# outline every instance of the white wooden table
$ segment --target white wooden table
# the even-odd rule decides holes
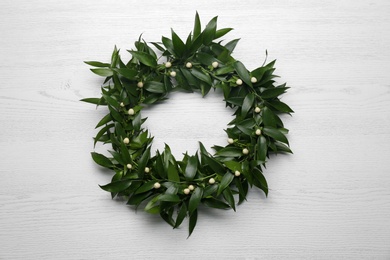
[[[386,1],[226,1],[93,1],[21,1],[1,0],[0,8],[0,259],[290,259],[390,259],[390,3]],[[226,39],[241,38],[234,55],[252,69],[262,64],[267,48],[270,60],[277,58],[276,72],[291,88],[283,99],[297,112],[292,116],[283,118],[290,131],[289,137],[294,154],[272,157],[265,172],[271,190],[268,199],[256,190],[251,191],[247,202],[234,211],[201,210],[196,230],[188,241],[186,222],[179,230],[173,230],[159,218],[127,207],[124,201],[114,200],[97,185],[107,183],[110,177],[91,161],[93,128],[105,111],[78,101],[82,98],[99,96],[101,82],[81,61],[88,60],[107,61],[115,44],[121,49],[124,57],[141,32],[147,41],[159,41],[161,35],[169,35],[172,26],[182,38],[191,30],[195,11],[199,11],[204,24],[215,15],[219,15],[219,26],[236,28]],[[167,142],[177,156],[186,151],[195,153],[199,139],[208,147],[225,143],[226,136],[223,130],[232,117],[217,92],[202,100],[198,94],[173,94],[170,100],[145,112],[148,117],[147,126],[155,137],[155,150]]]

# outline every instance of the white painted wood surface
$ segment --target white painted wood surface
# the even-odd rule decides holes
[[[379,1],[229,1],[225,0],[211,1],[21,1],[1,0],[0,5],[0,161],[0,259],[291,259],[390,259],[390,72],[390,2],[383,0]],[[113,200],[97,186],[107,182],[111,178],[91,161],[93,127],[104,112],[77,100],[98,95],[101,81],[89,71],[83,60],[108,60],[115,44],[123,50],[130,49],[141,32],[147,41],[158,41],[162,34],[169,35],[171,26],[183,37],[191,30],[195,11],[199,11],[204,24],[215,15],[219,15],[219,26],[236,28],[227,39],[242,38],[234,55],[252,69],[263,62],[265,49],[269,51],[269,60],[277,58],[277,74],[292,87],[283,99],[296,111],[293,117],[284,117],[294,155],[272,157],[265,172],[271,189],[268,199],[253,189],[248,201],[233,211],[202,210],[196,230],[188,241],[186,223],[178,230],[173,230],[157,217],[127,207],[123,201]],[[203,101],[198,95],[174,94],[169,101],[146,112],[149,128],[156,138],[156,149],[167,141],[178,156],[187,150],[192,153],[197,149],[197,141],[201,140],[209,147],[214,144],[224,144],[226,137],[223,131],[231,117],[218,94],[212,94]]]

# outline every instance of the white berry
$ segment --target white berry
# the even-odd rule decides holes
[[[192,63],[191,62],[187,62],[186,65],[187,68],[192,68]]]
[[[128,144],[129,144],[130,141],[129,138],[128,139],[127,137],[123,139],[123,143]]]
[[[255,110],[256,113],[260,113],[261,111],[262,110],[258,107],[256,107]]]
[[[189,184],[188,189],[192,191],[193,190],[196,188],[192,185],[190,185]]]
[[[190,189],[187,188],[183,190],[184,194],[188,195],[190,193]]]
[[[236,82],[237,85],[242,85],[243,83],[244,82],[240,79],[237,79]]]
[[[126,166],[128,169],[132,169],[132,165],[131,164],[127,164]]]
[[[150,172],[150,168],[149,167],[145,167],[144,171],[145,173],[149,173]]]
[[[135,113],[134,109],[130,108],[128,111],[129,116],[130,115],[134,115]]]
[[[256,83],[257,81],[258,80],[254,77],[251,77],[251,81],[252,83]]]
[[[245,155],[249,154],[249,150],[246,148],[245,147],[242,151],[243,154]]]
[[[176,76],[176,72],[175,71],[171,71],[170,74],[171,77],[175,77]]]
[[[161,184],[157,182],[156,183],[155,182],[153,186],[155,189],[159,189],[161,186]]]
[[[137,87],[142,88],[143,86],[143,82],[138,82],[137,85]]]
[[[210,178],[209,180],[209,184],[214,184],[215,183],[215,179],[214,178]]]
[[[241,172],[240,174],[240,171],[235,171],[235,175],[236,177],[240,176]]]
[[[255,133],[257,134],[255,135],[261,135],[261,133],[262,133],[260,129],[257,129]]]
[[[231,138],[228,138],[227,141],[229,144],[233,144],[234,142],[235,141]]]
[[[219,63],[215,61],[212,63],[212,67],[215,68],[217,68],[219,65]]]
[[[165,65],[166,68],[170,68],[172,66],[171,62],[166,62]]]
[[[121,102],[120,105],[122,107],[124,107],[125,106],[123,102]]]

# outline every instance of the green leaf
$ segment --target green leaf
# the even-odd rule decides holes
[[[118,108],[119,106],[119,102],[115,99],[108,95],[104,94],[103,95],[103,96],[106,101],[110,106],[114,108]]]
[[[219,174],[223,174],[225,173],[225,169],[218,161],[213,158],[209,156],[206,155],[203,157],[206,163],[207,164],[208,164],[213,171]]]
[[[84,61],[84,63],[85,63],[92,66],[97,67],[110,67],[110,64],[108,63],[104,63],[96,61]]]
[[[251,92],[249,92],[246,96],[243,102],[242,108],[241,111],[241,115],[239,115],[243,118],[245,118],[249,110],[252,108],[254,101],[255,98],[253,93]]]
[[[275,115],[268,107],[264,107],[262,110],[262,117],[264,125],[267,126],[276,127],[276,124]]]
[[[176,228],[180,226],[187,214],[187,208],[185,203],[182,203],[182,206],[181,206],[177,216],[176,221],[174,228]]]
[[[257,159],[261,161],[266,161],[267,151],[268,149],[267,142],[266,138],[262,135],[258,138],[257,145]]]
[[[194,40],[200,35],[201,31],[201,24],[198,12],[196,12],[195,19],[194,27],[193,32],[193,40]]]
[[[230,73],[234,71],[234,67],[231,65],[225,65],[227,66],[220,67],[220,68],[216,70],[215,75],[217,76],[226,74]]]
[[[268,103],[271,105],[271,106],[279,111],[286,113],[293,113],[294,111],[286,104],[280,101],[275,100]]]
[[[235,48],[237,44],[240,39],[235,39],[231,41],[226,44],[225,47],[231,54]]]
[[[154,188],[154,184],[157,182],[154,180],[150,181],[145,183],[136,190],[135,194],[138,194],[146,192],[152,190]]]
[[[290,144],[289,143],[286,137],[282,132],[275,128],[267,126],[268,127],[264,127],[263,130],[264,134],[265,134],[273,138],[278,141],[288,144]]]
[[[193,156],[192,156],[190,157],[189,157],[185,170],[184,175],[187,181],[192,181],[196,174],[198,165],[198,161],[197,157]]]
[[[234,175],[232,173],[228,172],[227,171],[223,177],[220,183],[217,194],[221,194],[222,191],[228,187],[234,178]]]
[[[103,125],[108,123],[108,122],[112,121],[112,119],[110,115],[111,114],[108,114],[102,118],[96,126],[95,128],[97,128]]]
[[[220,150],[216,153],[216,156],[231,157],[240,157],[242,154],[242,149],[238,147],[232,147],[228,146],[230,147],[226,147]]]
[[[240,78],[248,85],[252,87],[252,85],[250,75],[248,71],[245,67],[240,61],[237,61],[233,64],[236,71]]]
[[[193,210],[195,211],[190,215],[189,226],[189,235],[188,237],[192,236],[190,235],[192,234],[197,222],[197,219],[198,215],[197,210]]]
[[[125,68],[119,68],[121,69],[117,69],[118,73],[122,75],[124,77],[131,80],[135,80],[138,73],[136,70]]]
[[[203,43],[204,45],[208,45],[214,40],[216,32],[217,20],[218,17],[214,17],[214,18],[210,20],[210,21],[206,26],[202,34],[203,34]]]
[[[133,57],[137,58],[140,62],[149,67],[155,68],[157,66],[157,62],[155,58],[153,56],[148,53],[146,53],[138,51],[129,51],[132,55]]]
[[[217,39],[225,35],[232,30],[234,29],[232,28],[224,28],[217,30],[215,36],[214,40],[215,39]]]
[[[178,196],[174,194],[162,194],[158,196],[158,201],[173,202],[180,202],[180,200],[179,196]]]
[[[163,44],[172,55],[177,56],[177,54],[175,52],[174,46],[172,40],[163,36],[162,38],[162,42]]]
[[[182,57],[186,50],[186,47],[184,43],[176,33],[171,28],[172,37],[172,41],[175,52],[179,57]]]
[[[150,158],[150,147],[148,147],[144,152],[138,162],[138,174],[139,178],[143,178],[144,174],[145,167],[146,167],[148,162]]]
[[[92,72],[100,76],[107,77],[109,77],[113,75],[113,71],[110,69],[103,68],[100,68],[96,69],[90,69]]]
[[[268,185],[266,180],[264,176],[261,171],[258,168],[254,168],[253,171],[254,182],[253,184],[262,190],[263,190],[266,196],[268,195]]]
[[[275,143],[275,144],[279,153],[280,150],[280,152],[293,153],[290,148],[285,145],[281,143]]]
[[[97,134],[94,139],[94,147],[98,141],[99,141],[103,134],[107,132],[107,130],[108,130],[113,127],[114,127],[114,124],[111,124],[107,125],[100,130]]]
[[[231,208],[233,208],[234,211],[236,211],[235,206],[235,202],[232,192],[230,188],[227,188],[223,190],[223,196],[226,201],[227,201]]]
[[[201,187],[197,187],[192,194],[189,200],[189,204],[188,211],[189,209],[189,214],[192,214],[197,208],[202,198],[203,194],[203,189]]]
[[[261,97],[265,99],[269,99],[274,98],[284,93],[285,93],[288,88],[286,87],[279,87],[275,88],[269,89],[264,90],[261,94]]]
[[[219,209],[226,209],[230,208],[230,206],[224,202],[218,199],[211,197],[212,198],[207,198],[202,201],[203,203],[204,204],[209,207]]]
[[[101,99],[99,98],[87,98],[79,100],[81,101],[94,104],[99,105]]]
[[[134,194],[130,197],[127,203],[129,205],[137,205],[137,206],[142,203],[142,201],[146,200],[146,199],[152,195],[152,192],[146,192],[148,193],[136,194],[136,195]]]
[[[168,172],[168,180],[174,182],[180,182],[180,179],[177,168],[171,163],[169,163]]]
[[[166,92],[164,84],[160,82],[154,81],[149,81],[144,84],[144,89],[145,89],[150,92],[155,93],[164,93]]]
[[[126,189],[131,186],[132,180],[121,180],[119,181],[112,182],[106,185],[100,186],[99,184],[100,188],[101,188],[106,191],[115,193],[120,192]]]
[[[235,161],[225,161],[224,163],[228,169],[229,169],[234,172],[237,171],[241,171],[241,164],[239,162]]]
[[[199,62],[207,66],[213,65],[211,64],[214,62],[216,62],[221,63],[221,62],[211,55],[207,53],[201,52],[197,53],[197,56],[196,56]]]
[[[218,184],[215,184],[211,185],[206,186],[205,190],[204,188],[204,192],[203,197],[205,198],[210,196],[214,193],[217,192],[218,188]]]
[[[91,152],[92,157],[95,162],[96,163],[101,166],[108,168],[111,168],[113,165],[111,161],[105,156],[101,154],[95,152]]]
[[[195,68],[191,69],[191,71],[192,75],[204,82],[208,84],[209,85],[211,85],[212,84],[211,79],[209,75],[196,68]]]
[[[241,131],[247,135],[251,135],[253,131],[253,128],[255,124],[255,120],[252,118],[248,118],[236,124],[236,127]]]

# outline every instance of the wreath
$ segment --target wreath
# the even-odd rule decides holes
[[[240,205],[246,198],[249,186],[255,186],[268,195],[268,186],[262,170],[271,153],[291,153],[286,135],[288,131],[283,125],[279,115],[285,113],[289,114],[294,111],[278,98],[288,89],[285,84],[275,85],[274,61],[250,71],[239,61],[232,57],[232,53],[239,39],[232,40],[225,44],[215,41],[229,32],[232,28],[217,29],[217,17],[213,17],[202,32],[198,13],[196,13],[194,28],[184,42],[172,29],[171,38],[163,37],[161,42],[148,43],[140,37],[135,43],[135,50],[128,50],[132,58],[126,63],[122,60],[115,46],[110,63],[88,61],[84,62],[94,67],[90,71],[105,78],[101,88],[102,96],[98,98],[87,98],[81,100],[100,106],[108,106],[108,114],[101,119],[95,128],[100,128],[94,139],[94,146],[98,142],[109,143],[113,147],[108,152],[110,156],[92,152],[92,158],[99,165],[115,172],[110,183],[100,186],[103,190],[110,192],[112,197],[121,196],[127,198],[127,204],[137,207],[142,204],[146,212],[159,215],[174,228],[179,227],[185,218],[189,216],[189,236],[193,231],[197,222],[199,204],[218,209],[235,209],[237,200]],[[201,142],[199,151],[194,155],[184,154],[183,160],[176,160],[167,144],[163,150],[151,155],[152,135],[142,126],[146,119],[140,115],[143,107],[164,101],[171,91],[199,92],[205,97],[212,88],[222,90],[226,106],[234,110],[235,117],[225,131],[228,137],[226,147],[214,146],[215,154],[209,153]],[[161,56],[158,57],[151,44]],[[166,61],[159,64],[162,57]]]

